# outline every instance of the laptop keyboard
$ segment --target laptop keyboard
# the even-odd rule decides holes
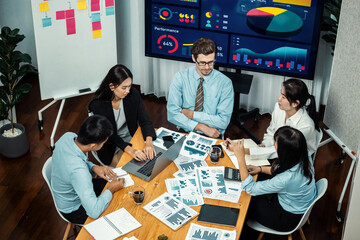
[[[136,171],[138,172],[149,177],[151,174],[155,165],[156,161],[159,156],[161,156],[162,152],[160,152],[151,160],[147,160],[147,162],[139,169]]]

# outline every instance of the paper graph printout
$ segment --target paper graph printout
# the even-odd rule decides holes
[[[191,177],[195,177],[195,171],[187,172],[183,172],[179,170],[179,171],[176,172],[172,175],[176,178],[184,178]]]
[[[190,131],[190,134],[187,136],[185,141],[180,152],[181,155],[192,158],[201,159],[205,159],[207,156],[211,146],[215,144],[217,140],[216,139],[208,138]]]
[[[266,159],[251,159],[250,155],[245,154],[245,160],[247,165],[261,166],[270,165],[269,161]],[[225,153],[228,155],[235,167],[235,168],[239,169],[239,165],[236,157],[234,152],[231,151],[224,146],[223,142],[221,143],[220,143]],[[257,146],[255,142],[251,139],[245,139],[244,142],[244,147],[247,148],[255,147]],[[234,140],[232,141],[236,142],[239,140]]]
[[[169,227],[174,230],[176,230],[182,226],[193,218],[198,215],[198,212],[189,207],[170,195],[169,193],[165,192],[165,193],[148,204],[143,208],[146,210],[157,218]]]
[[[196,176],[199,185],[200,191],[204,198],[217,199],[236,203],[238,202],[241,194],[241,182],[235,181],[225,181],[224,176],[224,167],[209,167],[205,168],[196,168]]]
[[[165,182],[167,189],[168,193],[172,196],[189,206],[196,206],[203,205],[204,203],[203,197],[199,191],[197,184],[196,178],[194,177],[192,178],[178,178],[166,179]]]
[[[186,237],[185,240],[236,240],[236,230],[230,231],[225,230],[216,228],[202,226],[197,224],[191,223],[191,225],[188,232]]]
[[[174,162],[180,171],[181,172],[186,176],[194,176],[195,174],[195,168],[204,167],[208,167],[208,166],[205,160],[199,159],[195,159],[179,155],[174,161]]]
[[[153,145],[154,145],[160,148],[165,150],[167,149],[164,144],[163,137],[164,136],[172,136],[175,144],[184,134],[173,131],[162,127],[156,131],[157,138],[154,142],[153,140]]]

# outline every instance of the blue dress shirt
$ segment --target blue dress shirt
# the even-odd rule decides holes
[[[95,165],[88,160],[88,156],[83,153],[75,143],[74,140],[77,136],[75,133],[67,132],[56,142],[52,160],[51,187],[53,192],[56,204],[61,212],[66,213],[70,213],[78,209],[82,205],[86,211],[87,215],[93,218],[98,218],[105,209],[106,209],[112,198],[112,193],[107,189],[97,198],[93,188],[91,168]]]
[[[199,122],[215,128],[219,130],[223,135],[230,121],[233,109],[234,99],[234,95],[232,81],[226,76],[220,72],[214,69],[209,75],[204,77],[203,88],[204,93],[203,112],[194,112],[193,119],[190,119],[180,112],[184,109],[194,110],[197,89],[200,82],[200,76],[196,71],[196,67],[194,66],[176,73],[170,86],[167,107],[167,114],[168,120],[179,128],[182,128],[187,131],[193,131],[196,126]]]
[[[311,204],[316,198],[317,194],[315,182],[314,177],[309,185],[308,183],[309,179],[304,176],[301,169],[299,163],[291,168],[286,171],[276,175],[272,178],[264,181],[254,182],[252,177],[250,174],[242,183],[242,188],[248,193],[253,196],[274,193],[278,193],[278,198],[279,202],[283,209],[294,214],[303,214]],[[313,172],[313,166],[312,169]]]

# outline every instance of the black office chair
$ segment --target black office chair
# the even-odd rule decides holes
[[[257,144],[261,143],[260,139],[245,126],[245,121],[250,118],[253,118],[256,123],[260,118],[259,110],[260,109],[256,108],[248,112],[240,112],[239,106],[240,98],[240,93],[245,94],[249,93],[253,77],[253,75],[246,74],[242,74],[238,72],[232,72],[222,71],[223,75],[224,74],[232,80],[234,91],[234,105],[233,112],[231,120],[232,123],[237,126],[241,129]]]

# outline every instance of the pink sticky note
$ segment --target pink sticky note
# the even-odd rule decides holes
[[[92,29],[93,31],[97,30],[101,30],[101,22],[99,21],[95,22],[92,22]]]
[[[91,11],[100,11],[100,0],[91,0]]]
[[[66,19],[65,18],[65,11],[57,11],[56,14],[56,20]]]
[[[66,19],[66,25],[67,31],[67,35],[75,34],[76,33],[75,18],[70,18]]]
[[[105,7],[115,6],[114,5],[114,0],[105,0]]]
[[[75,9],[69,9],[71,10],[66,10],[66,19],[70,18],[74,18],[75,17],[74,10]]]

